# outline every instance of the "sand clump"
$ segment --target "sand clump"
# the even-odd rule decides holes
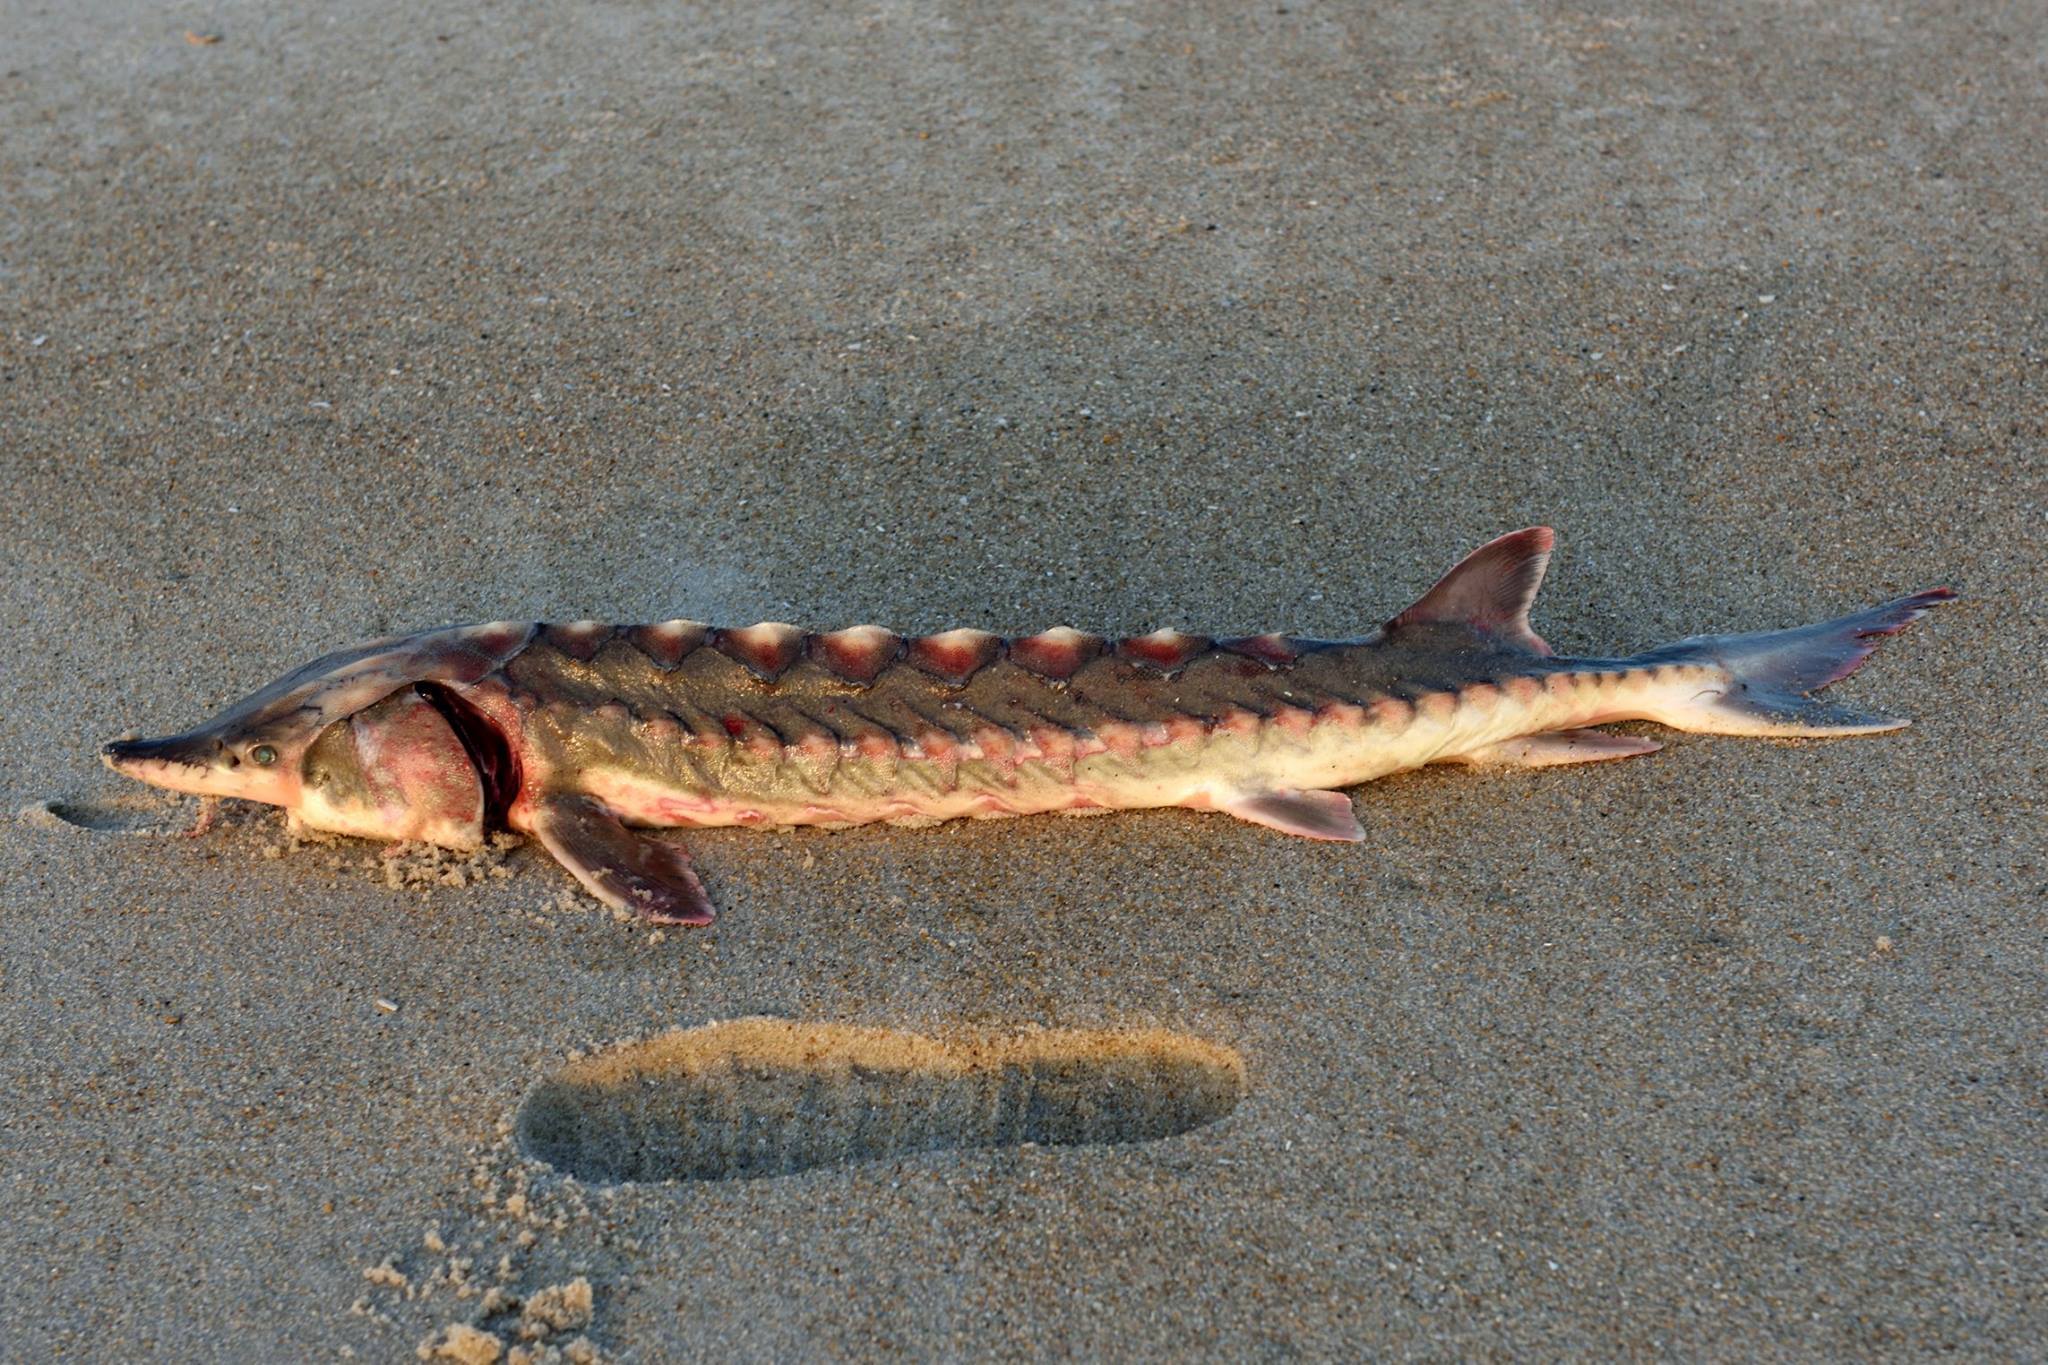
[[[421,1360],[447,1360],[462,1365],[549,1365],[601,1365],[602,1357],[595,1343],[580,1335],[561,1342],[529,1341],[509,1344],[501,1334],[464,1323],[450,1323],[417,1347],[416,1354]],[[588,1281],[576,1280],[588,1296]],[[559,1290],[568,1290],[572,1286],[554,1286]]]
[[[473,850],[452,850],[433,845],[409,843],[388,846],[377,859],[384,884],[391,889],[432,889],[438,887],[460,888],[478,884],[490,879],[507,879],[513,874],[506,861],[508,854],[523,842],[518,836],[499,831]]]
[[[462,1323],[446,1325],[435,1337],[419,1346],[417,1353],[422,1360],[447,1360],[462,1365],[496,1365],[504,1358],[504,1340],[496,1334]]]
[[[387,1257],[376,1266],[365,1268],[362,1278],[374,1285],[403,1292],[411,1290],[408,1277],[394,1265],[393,1258]]]
[[[440,1224],[424,1227],[420,1240],[421,1261],[394,1253],[365,1268],[362,1275],[376,1290],[351,1304],[350,1315],[403,1331],[403,1317],[417,1318],[429,1304],[453,1299],[469,1306],[458,1319],[442,1321],[413,1348],[418,1359],[481,1365],[600,1365],[604,1354],[588,1334],[595,1321],[599,1292],[590,1275],[577,1265],[563,1278],[550,1276],[530,1289],[519,1282],[531,1271],[523,1261],[540,1246],[541,1233],[559,1233],[592,1219],[592,1210],[577,1182],[549,1180],[536,1189],[529,1164],[517,1157],[510,1118],[501,1121],[496,1144],[476,1151],[468,1182],[482,1225],[454,1236]]]
[[[410,890],[425,894],[445,889],[462,889],[515,877],[512,854],[527,842],[518,835],[501,829],[474,850],[456,850],[423,843],[395,843],[351,858],[347,849],[362,846],[359,841],[318,831],[285,828],[281,838],[261,846],[261,856],[272,860],[325,850],[325,868],[335,875],[354,867],[391,890]],[[626,922],[636,918],[627,912],[607,908],[572,884],[559,890],[539,907],[523,914],[529,923],[540,928],[555,928],[557,916],[581,917],[593,913],[609,913],[613,921]],[[657,930],[649,945],[663,941]]]
[[[566,1284],[547,1286],[531,1295],[524,1305],[520,1330],[521,1336],[530,1340],[543,1338],[556,1333],[585,1328],[592,1322],[594,1295],[589,1279],[580,1276]]]
[[[362,841],[307,828],[296,828],[283,820],[277,837],[259,847],[264,859],[315,857],[336,882],[344,871],[359,871],[390,889],[426,892],[444,888],[463,888],[514,875],[507,856],[524,841],[513,834],[497,832],[474,850],[456,850],[420,843],[389,844],[373,851]]]
[[[598,1365],[602,1357],[597,1346],[581,1333],[594,1319],[595,1292],[588,1277],[578,1276],[568,1282],[543,1286],[522,1299],[495,1287],[484,1295],[476,1321],[447,1323],[417,1347],[416,1353],[421,1360],[449,1360],[469,1365],[558,1365]],[[518,1312],[518,1321],[495,1331],[488,1324],[495,1318]],[[507,1333],[516,1333],[517,1342],[508,1341]],[[580,1334],[556,1341],[571,1332]]]

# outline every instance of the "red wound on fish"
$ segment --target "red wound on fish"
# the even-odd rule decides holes
[[[1000,654],[1002,643],[999,637],[985,631],[963,628],[914,639],[908,642],[907,650],[909,661],[922,670],[951,684],[961,685]]]
[[[633,627],[627,633],[628,641],[662,669],[672,669],[704,642],[707,634],[707,627],[696,621],[677,619]]]
[[[864,625],[812,636],[809,645],[812,657],[829,670],[848,681],[861,684],[870,683],[904,652],[903,640],[894,633],[878,626]]]
[[[1261,635],[1228,639],[1217,642],[1220,648],[1261,662],[1272,668],[1288,667],[1299,659],[1302,652],[1296,641],[1282,634],[1269,633]]]
[[[1102,638],[1067,627],[1056,627],[1032,636],[1021,637],[1010,641],[1010,658],[1020,666],[1050,680],[1063,681],[1070,678],[1081,668],[1102,654],[1106,644]]]
[[[1167,674],[1174,673],[1211,648],[1212,640],[1206,636],[1188,634],[1172,629],[1161,629],[1146,635],[1125,638],[1118,643],[1116,652],[1132,661]]]
[[[745,666],[765,681],[774,682],[802,656],[805,634],[794,626],[777,622],[764,622],[751,626],[711,631],[711,643],[722,653]]]
[[[610,625],[588,620],[550,625],[543,628],[543,637],[547,644],[569,657],[586,662],[593,658],[599,648],[612,637],[615,628]]]

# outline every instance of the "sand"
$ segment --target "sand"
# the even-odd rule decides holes
[[[18,1358],[411,1359],[420,1347],[635,1361],[816,1357],[1847,1356],[2033,1352],[2048,1325],[2044,761],[2037,686],[2048,621],[2041,291],[2047,183],[2039,5],[1602,7],[1418,5],[798,6],[156,5],[10,6],[0,77],[0,659],[0,1050],[0,1338]],[[1828,744],[1678,737],[1651,759],[1531,772],[1426,771],[1360,792],[1365,846],[1319,846],[1191,812],[826,832],[716,831],[689,841],[723,918],[701,933],[615,922],[528,849],[386,867],[367,845],[292,848],[272,815],[228,812],[210,835],[97,766],[98,741],[178,728],[330,646],[392,629],[507,616],[1303,632],[1369,630],[1484,538],[1541,521],[1561,539],[1535,624],[1561,651],[1619,652],[1684,634],[1793,625],[1943,582],[1967,596],[1889,646],[1844,696],[1916,718],[1904,734]],[[585,1187],[521,1160],[512,1116],[577,1050],[747,1015],[920,1034],[1165,1029],[1241,1055],[1247,1091],[1227,1117],[1154,1142],[913,1152],[764,1179]]]

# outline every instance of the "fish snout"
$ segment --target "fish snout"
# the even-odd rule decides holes
[[[140,768],[170,765],[198,768],[212,767],[218,760],[224,748],[217,740],[199,739],[192,736],[175,736],[158,739],[118,739],[104,744],[100,752],[104,763],[116,771],[134,773]]]
[[[101,746],[102,762],[121,775],[167,790],[203,797],[232,797],[290,806],[299,798],[298,752],[281,739],[275,741],[223,731],[219,726],[207,726],[187,733],[158,739],[117,739]]]
[[[242,795],[228,747],[213,736],[194,734],[155,739],[122,739],[101,746],[101,759],[110,769],[126,777],[165,789],[198,796]]]

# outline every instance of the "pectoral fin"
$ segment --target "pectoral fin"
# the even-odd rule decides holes
[[[1292,835],[1321,840],[1354,842],[1364,840],[1364,831],[1357,820],[1349,797],[1338,791],[1277,789],[1238,793],[1214,798],[1215,807],[1243,820]]]
[[[650,839],[625,828],[602,803],[586,796],[560,796],[542,802],[528,820],[529,832],[599,900],[657,924],[709,924],[716,915],[686,853],[680,846]]]
[[[1657,752],[1662,746],[1657,742],[1642,738],[1583,729],[1569,729],[1517,737],[1459,755],[1454,760],[1476,765],[1542,767],[1619,759]]]

